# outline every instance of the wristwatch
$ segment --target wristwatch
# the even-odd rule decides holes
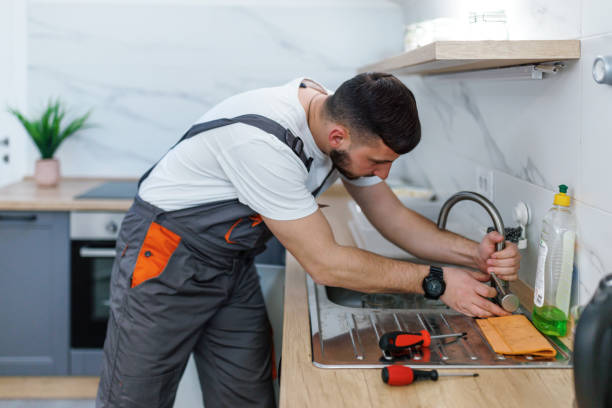
[[[446,286],[445,282],[443,278],[443,268],[431,265],[430,268],[430,273],[424,278],[422,283],[422,287],[425,293],[425,298],[430,299],[436,300],[444,294]]]

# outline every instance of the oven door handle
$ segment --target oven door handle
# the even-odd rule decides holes
[[[80,248],[79,251],[80,256],[84,258],[115,258],[117,253],[116,249],[112,248],[101,248],[89,247],[85,246]]]

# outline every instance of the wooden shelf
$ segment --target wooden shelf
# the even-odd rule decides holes
[[[359,72],[377,71],[382,72],[393,72],[399,74],[431,74],[457,72],[556,61],[580,59],[580,40],[524,40],[522,41],[439,41],[369,65],[359,68]]]

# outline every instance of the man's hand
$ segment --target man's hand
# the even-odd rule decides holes
[[[455,310],[468,316],[477,317],[488,317],[496,315],[503,316],[511,314],[486,298],[496,296],[497,292],[493,287],[489,286],[481,281],[488,280],[489,276],[483,273],[448,267],[443,267],[446,288],[445,292],[440,299],[446,304]]]
[[[496,231],[492,231],[484,237],[478,248],[478,254],[476,262],[481,271],[489,273],[494,272],[500,279],[510,281],[518,279],[518,271],[520,267],[520,262],[521,256],[516,245],[508,241],[505,242],[505,247],[502,251],[496,252],[496,244],[502,241],[503,237]]]

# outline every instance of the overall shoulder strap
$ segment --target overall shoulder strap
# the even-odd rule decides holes
[[[299,158],[309,172],[313,159],[305,155],[303,141],[298,137],[292,134],[292,132],[273,120],[263,116],[254,114],[247,114],[232,118],[222,118],[198,124],[192,126],[170,150],[184,140],[188,139],[198,134],[217,128],[237,123],[242,123],[253,126],[273,135],[288,146]],[[158,160],[149,170],[147,170],[143,175],[139,181],[138,186],[144,181],[159,162]]]

